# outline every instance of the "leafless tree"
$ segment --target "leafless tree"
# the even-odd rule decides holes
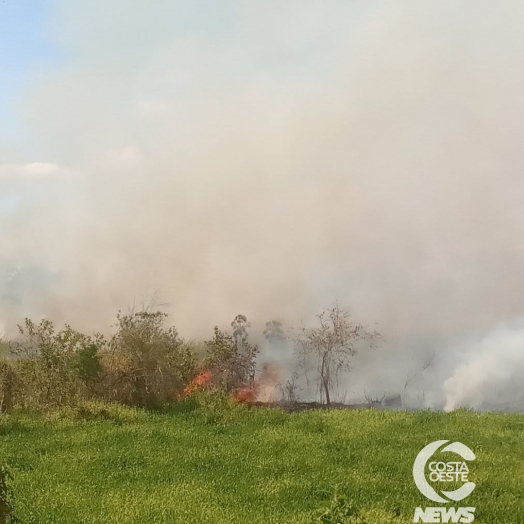
[[[280,383],[279,386],[282,398],[285,402],[294,403],[298,401],[298,374],[295,370],[291,375],[289,379],[284,383]]]
[[[385,392],[381,397],[368,394],[365,390],[364,395],[367,403],[372,407],[379,407],[383,406],[386,396]]]
[[[406,396],[407,390],[411,382],[418,376],[423,374],[433,363],[435,359],[435,353],[433,352],[427,359],[423,364],[421,368],[410,373],[407,377],[404,385],[404,389],[402,397],[402,404],[404,408],[406,405]]]
[[[316,378],[321,400],[325,400],[326,404],[331,404],[331,392],[339,373],[343,371],[351,371],[350,363],[352,358],[363,344],[371,348],[376,348],[376,342],[382,338],[376,330],[369,330],[361,324],[352,321],[349,312],[336,306],[317,315],[319,326],[310,328],[302,327],[296,339],[296,350],[302,362],[306,363],[313,358],[316,364]]]

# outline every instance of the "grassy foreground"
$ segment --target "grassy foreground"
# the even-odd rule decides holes
[[[0,461],[11,468],[18,515],[25,524],[130,523],[142,524],[165,523],[310,523],[315,510],[330,498],[338,485],[338,492],[351,498],[368,524],[412,522],[415,507],[435,506],[419,494],[412,480],[412,465],[417,454],[426,444],[439,439],[458,440],[469,446],[478,457],[471,469],[471,478],[478,487],[463,505],[477,507],[475,523],[524,523],[524,415],[480,414],[463,411],[453,413],[364,411],[317,411],[289,414],[276,410],[242,408],[224,413],[213,414],[194,411],[153,414],[114,406],[104,409],[71,410],[48,416],[11,415],[0,419]]]

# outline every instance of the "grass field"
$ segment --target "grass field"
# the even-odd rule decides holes
[[[415,507],[439,505],[424,500],[412,481],[412,465],[417,454],[426,444],[439,439],[459,440],[469,446],[478,455],[470,474],[477,487],[464,505],[476,507],[475,522],[490,524],[524,523],[524,415],[480,414],[462,411],[452,413],[372,411],[313,411],[290,414],[278,410],[241,408],[225,413],[178,412],[153,414],[115,407],[106,410],[66,411],[49,416],[16,414],[0,419],[0,460],[11,468],[18,515],[25,524],[130,523],[150,524],[157,523],[307,523],[335,490],[352,499],[367,523],[412,523]]]

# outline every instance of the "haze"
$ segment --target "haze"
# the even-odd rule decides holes
[[[9,0],[0,5],[0,25],[18,24],[17,34],[3,31],[0,118],[0,323],[8,334],[24,316],[48,317],[84,330],[107,330],[117,311],[154,292],[183,336],[209,339],[214,325],[226,326],[237,313],[245,313],[259,332],[267,320],[278,319],[290,326],[308,320],[336,300],[362,322],[377,326],[386,339],[382,349],[362,359],[366,380],[394,389],[435,350],[441,366],[432,380],[435,398],[445,392],[449,409],[462,405],[478,406],[486,399],[456,390],[456,374],[502,366],[512,387],[502,397],[517,398],[515,373],[524,370],[524,339],[518,326],[524,310],[524,161],[523,34],[524,6],[518,1],[331,1],[137,1],[133,0],[21,2]],[[501,377],[480,379],[476,392],[495,381],[500,392]],[[37,14],[24,19],[34,3]]]

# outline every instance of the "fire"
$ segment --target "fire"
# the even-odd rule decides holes
[[[200,389],[202,389],[210,385],[211,381],[213,377],[212,373],[209,371],[204,371],[198,375],[186,385],[183,392],[184,396],[188,396]]]
[[[265,363],[262,367],[260,378],[253,384],[244,386],[231,397],[242,403],[252,403],[256,401],[271,402],[276,394],[280,379],[280,372],[276,365],[269,363]]]
[[[231,398],[239,402],[248,404],[253,403],[257,400],[264,402],[270,402],[274,396],[279,380],[279,370],[274,364],[266,363],[262,368],[260,378],[253,384],[240,386],[242,387],[230,396]],[[211,371],[203,371],[190,381],[183,390],[182,396],[189,396],[200,390],[207,389],[212,386],[213,374]]]
[[[233,398],[239,402],[246,403],[251,403],[255,401],[256,397],[255,390],[251,387],[247,386],[237,392],[233,395]]]

